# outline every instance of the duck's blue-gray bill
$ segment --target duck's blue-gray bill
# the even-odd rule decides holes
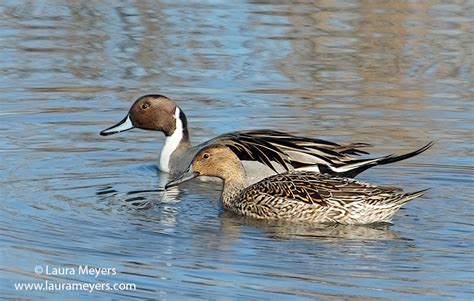
[[[198,172],[195,172],[190,168],[189,167],[186,171],[179,176],[173,180],[172,180],[165,185],[165,189],[167,189],[171,187],[176,186],[182,183],[197,177],[200,175]]]
[[[102,136],[105,136],[115,134],[117,133],[126,131],[134,128],[134,127],[130,118],[128,114],[125,118],[115,125],[100,132],[101,137]]]

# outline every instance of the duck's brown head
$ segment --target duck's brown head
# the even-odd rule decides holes
[[[202,149],[196,154],[187,170],[182,174],[167,184],[166,183],[166,188],[174,186],[199,176],[208,176],[221,178],[225,181],[236,180],[241,180],[245,176],[243,167],[237,155],[226,146],[222,145],[211,145]]]
[[[186,129],[187,124],[185,115],[179,108],[174,101],[165,96],[154,94],[152,95],[146,95],[141,97],[134,102],[125,118],[117,124],[101,132],[100,135],[105,136],[129,130],[135,127],[146,130],[161,131],[167,136],[171,136],[175,130],[178,118],[180,119],[184,129]]]

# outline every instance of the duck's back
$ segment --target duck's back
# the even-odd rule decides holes
[[[235,201],[233,211],[256,218],[275,219],[316,222],[334,222],[348,224],[360,224],[378,222],[388,222],[393,215],[403,204],[416,197],[421,196],[423,192],[419,192],[411,194],[406,194],[398,188],[377,186],[352,179],[308,172],[293,172],[269,177],[244,189],[240,195]]]

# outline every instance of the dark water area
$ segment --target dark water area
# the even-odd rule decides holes
[[[290,2],[278,1],[119,1],[3,1],[0,5],[0,169],[2,180],[0,210],[0,295],[5,299],[38,300],[120,299],[207,300],[320,300],[363,299],[434,300],[474,298],[473,113],[473,4],[468,1],[345,1]],[[104,138],[97,133],[122,119],[135,98],[148,93],[164,94],[177,101],[186,114],[194,144],[233,130],[267,128],[339,142],[366,142],[375,145],[369,150],[374,156],[411,151],[433,140],[436,146],[416,157],[396,164],[372,168],[358,178],[378,184],[400,186],[407,191],[432,188],[426,195],[406,205],[395,217],[391,225],[343,226],[280,224],[247,220],[220,209],[218,183],[193,181],[163,198],[163,186],[169,178],[156,167],[165,136],[158,132],[135,130]],[[134,283],[135,290],[52,290],[28,291],[15,289],[18,283]],[[78,274],[79,266],[113,268],[116,272],[97,276]],[[76,274],[54,275],[45,269],[72,268]]]

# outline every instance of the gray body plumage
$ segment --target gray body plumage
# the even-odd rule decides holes
[[[273,175],[297,170],[331,174],[336,176],[353,177],[371,167],[378,165],[396,162],[416,155],[431,147],[432,142],[413,152],[398,156],[390,155],[378,158],[362,159],[354,159],[353,155],[369,154],[359,148],[371,146],[369,144],[361,143],[339,144],[319,139],[296,136],[274,130],[252,130],[248,131],[239,131],[221,135],[196,146],[179,147],[172,153],[170,163],[172,174],[180,174],[186,169],[196,153],[204,147],[211,145],[225,145],[234,152],[240,160],[246,172],[246,184],[252,184]]]

